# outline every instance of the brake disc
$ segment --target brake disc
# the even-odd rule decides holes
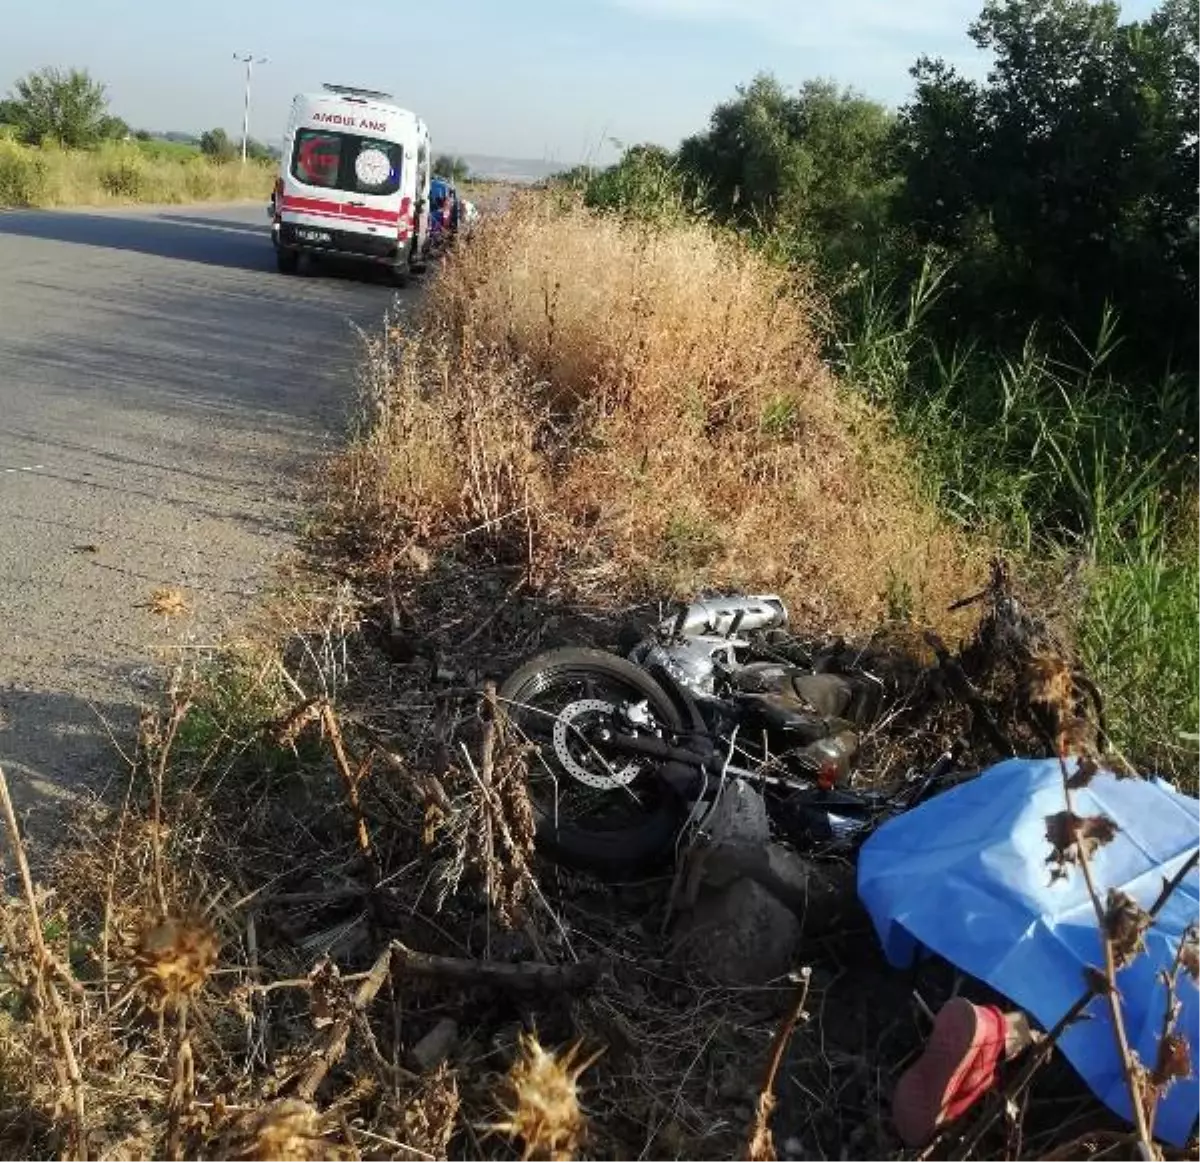
[[[584,699],[569,704],[559,712],[553,727],[553,746],[555,755],[562,767],[573,777],[589,787],[600,790],[613,790],[629,784],[638,776],[638,766],[635,760],[618,769],[608,762],[592,745],[576,724],[579,719],[592,716],[612,719],[617,710],[611,703],[595,699]],[[584,751],[584,760],[596,766],[586,766],[577,755],[578,750]],[[575,747],[574,753],[570,744],[573,740]]]

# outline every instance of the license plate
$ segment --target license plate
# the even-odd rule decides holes
[[[303,241],[313,242],[330,243],[332,240],[331,232],[311,229],[298,228],[296,231],[297,238]]]

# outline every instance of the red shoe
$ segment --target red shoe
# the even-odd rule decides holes
[[[931,1036],[921,1056],[899,1079],[893,1097],[893,1119],[902,1140],[912,1149],[927,1145],[940,1126],[959,1117],[995,1084],[997,1067],[1005,1052],[1006,1026],[1003,1012],[991,1006],[975,1006],[964,998],[955,997],[937,1013]]]

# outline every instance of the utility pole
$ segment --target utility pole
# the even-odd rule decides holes
[[[245,163],[247,159],[247,149],[249,133],[249,117],[252,71],[254,64],[265,64],[269,59],[265,57],[256,58],[251,54],[240,55],[234,52],[234,59],[242,62],[246,65],[242,141],[242,162]]]

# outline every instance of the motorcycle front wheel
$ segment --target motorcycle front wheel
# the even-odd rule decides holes
[[[670,857],[686,806],[658,772],[656,760],[607,752],[593,737],[595,730],[613,723],[623,707],[642,706],[647,730],[685,731],[684,717],[665,690],[645,670],[618,656],[594,649],[563,648],[532,659],[507,679],[497,694],[511,729],[531,746],[528,785],[539,849],[560,863],[610,877],[638,872]]]

